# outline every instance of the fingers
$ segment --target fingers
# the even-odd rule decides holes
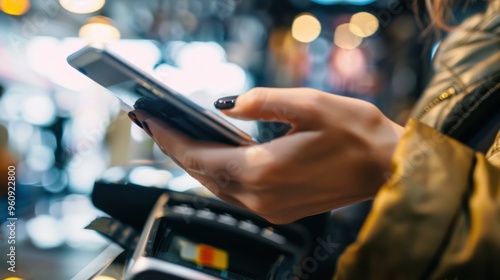
[[[204,142],[194,140],[172,128],[163,122],[144,111],[135,109],[132,113],[143,128],[154,140],[158,145],[162,152],[171,157],[178,164],[183,168],[191,173],[197,173],[215,178],[221,182],[235,178],[241,175],[241,171],[246,165],[246,152],[244,147],[234,147],[221,144]]]
[[[178,145],[178,146],[174,144],[181,143],[185,143],[187,144],[193,140],[183,134],[172,128],[162,122],[158,124],[159,121],[153,116],[147,112],[143,110],[135,110],[129,113],[129,117],[139,126],[155,140],[159,145],[162,143],[168,144],[172,143],[168,147],[175,145],[178,149],[182,147],[182,145]],[[161,126],[161,128],[157,127]],[[154,127],[151,126],[154,125]]]
[[[234,118],[260,120],[263,121],[273,121],[290,123],[296,126],[303,126],[307,125],[310,127],[314,126],[314,121],[317,117],[315,105],[321,103],[322,96],[326,94],[313,89],[299,88],[256,88],[240,96],[236,99],[235,106],[231,109],[221,111],[225,114]]]

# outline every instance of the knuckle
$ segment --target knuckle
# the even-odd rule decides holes
[[[307,98],[304,98],[304,109],[308,111],[309,114],[315,114],[319,111],[317,109],[321,106],[322,106],[329,101],[325,99],[325,94],[319,91],[315,90],[309,90],[307,93]]]
[[[326,97],[329,96],[323,92],[316,90],[310,90],[309,97],[310,95],[309,102],[311,103],[309,104],[315,106],[312,108],[314,108],[319,105],[325,104],[328,101]]]
[[[306,117],[310,120],[317,120],[322,117],[321,112],[323,107],[330,101],[326,98],[328,95],[321,91],[309,88],[301,88],[299,92],[300,96],[297,98],[300,98],[300,112],[303,112],[302,117]]]
[[[255,108],[260,108],[265,104],[267,99],[268,99],[269,94],[269,90],[265,88],[255,88],[251,90],[249,95],[247,96],[250,98],[249,103],[249,105]]]
[[[261,87],[255,87],[249,91],[249,96],[253,97],[254,98],[261,98],[262,96],[266,96],[269,92],[267,88]]]
[[[362,106],[361,110],[367,122],[368,127],[375,127],[383,121],[383,115],[379,109],[373,104],[368,102],[364,102]]]

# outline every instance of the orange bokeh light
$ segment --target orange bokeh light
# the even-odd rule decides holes
[[[4,13],[17,16],[25,14],[29,9],[31,5],[29,0],[0,0],[0,8]]]

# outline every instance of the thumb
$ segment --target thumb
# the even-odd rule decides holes
[[[240,96],[234,101],[234,108],[222,110],[225,115],[235,118],[249,120],[272,121],[283,122],[297,125],[298,126],[308,123],[310,124],[317,116],[316,108],[312,108],[311,101],[315,95],[319,95],[319,91],[306,88],[255,88]]]

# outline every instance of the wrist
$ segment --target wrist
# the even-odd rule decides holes
[[[370,157],[372,160],[373,167],[370,182],[368,185],[369,199],[371,199],[376,195],[378,191],[387,180],[392,177],[393,170],[392,163],[392,158],[398,144],[404,132],[404,127],[403,127],[392,121],[380,112],[378,109],[378,115],[376,121],[372,122],[372,129],[370,129],[369,137],[371,146],[370,149]]]

